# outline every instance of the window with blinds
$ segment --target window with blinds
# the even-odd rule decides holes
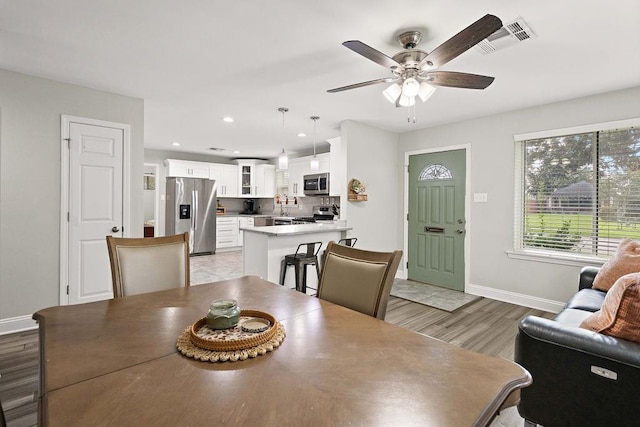
[[[640,239],[640,121],[625,121],[635,125],[622,128],[611,128],[604,125],[581,128],[580,132],[555,135],[549,133],[531,138],[516,139],[516,221],[515,240],[516,249],[548,251],[565,254],[570,253],[609,258],[623,238]]]

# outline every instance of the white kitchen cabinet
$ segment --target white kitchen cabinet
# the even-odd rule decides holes
[[[166,159],[165,164],[167,168],[166,173],[167,178],[168,177],[204,178],[210,178],[209,163],[179,160],[173,159]]]
[[[241,228],[249,226],[254,226],[254,217],[238,217],[238,223],[239,229]],[[243,232],[244,231],[240,230],[238,232],[238,246],[243,246]]]
[[[271,198],[275,197],[276,189],[275,165],[267,164],[263,164],[255,166],[255,185],[256,191],[255,196],[258,197]]]
[[[316,172],[309,172],[312,173],[330,173],[330,154],[328,153],[322,153],[324,154],[319,154],[316,156],[319,162],[319,170]]]
[[[265,161],[246,160],[238,161],[238,197],[275,197],[275,166],[263,162]]]
[[[304,196],[304,189],[303,176],[310,172],[309,160],[304,161],[300,159],[290,159],[288,168],[289,172],[289,190],[288,197],[297,196]]]
[[[216,181],[217,193],[217,197],[238,197],[238,166],[229,164],[209,164],[210,178]]]
[[[243,162],[238,162],[238,170],[239,174],[237,178],[238,180],[238,197],[251,197],[255,196],[255,166],[256,166],[254,161],[247,161]]]
[[[320,173],[330,173],[330,157],[329,153],[323,153],[316,156],[319,163],[319,169],[316,171],[311,171],[311,160],[313,156],[308,156],[292,159],[289,162],[289,196],[304,196],[304,186],[303,177],[306,175]]]
[[[239,224],[238,217],[230,217],[218,216],[216,219],[216,249],[223,248],[234,247],[239,246],[238,241]]]

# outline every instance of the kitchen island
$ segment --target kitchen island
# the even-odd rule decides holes
[[[245,275],[255,275],[274,283],[279,283],[281,263],[285,255],[293,254],[300,243],[323,242],[319,257],[329,241],[337,241],[346,236],[351,227],[329,223],[309,223],[305,224],[269,226],[256,227],[252,226],[242,227],[243,235],[243,269]],[[317,279],[314,269],[308,267],[307,281],[308,293],[314,293],[317,286]],[[291,288],[295,288],[295,276],[293,266],[287,272],[285,286]]]

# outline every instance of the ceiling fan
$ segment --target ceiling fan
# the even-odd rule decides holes
[[[405,49],[390,57],[358,40],[346,41],[342,45],[370,60],[390,69],[392,76],[349,85],[328,90],[329,94],[366,86],[383,83],[394,83],[383,92],[389,101],[399,106],[410,106],[415,105],[415,97],[419,96],[423,102],[430,97],[434,90],[433,86],[442,86],[472,89],[485,89],[494,81],[494,77],[466,73],[435,70],[463,53],[502,27],[502,21],[494,15],[487,14],[445,42],[429,53],[416,48],[423,36],[417,31],[406,31],[396,38]]]

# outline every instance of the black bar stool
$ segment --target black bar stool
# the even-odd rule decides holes
[[[319,252],[323,242],[299,243],[295,254],[286,255],[281,262],[280,284],[284,286],[287,267],[293,265],[295,268],[295,284],[296,290],[301,292],[306,293],[306,269],[308,265],[315,265],[317,276],[319,279],[320,273],[319,263],[317,255]]]
[[[354,246],[358,239],[354,237],[349,237],[351,238],[344,238],[339,240],[338,243],[339,244],[340,244],[352,247]]]

